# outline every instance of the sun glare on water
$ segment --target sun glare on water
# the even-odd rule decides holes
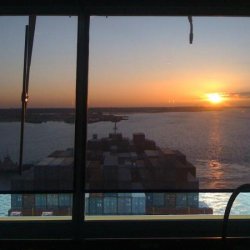
[[[217,104],[222,102],[223,101],[223,97],[218,93],[209,93],[211,94],[207,94],[207,97],[208,101],[214,104]]]

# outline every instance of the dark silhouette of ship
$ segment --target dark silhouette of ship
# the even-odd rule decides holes
[[[146,138],[144,133],[134,133],[132,139],[124,137],[121,133],[117,133],[116,121],[115,121],[114,132],[110,133],[108,137],[99,139],[97,134],[94,134],[92,138],[87,142],[86,183],[85,187],[88,192],[85,198],[85,211],[87,215],[123,215],[184,214],[213,214],[212,209],[207,207],[200,207],[198,190],[199,188],[199,181],[196,176],[196,168],[191,163],[187,161],[186,156],[177,150],[173,150],[168,148],[163,149],[157,146],[155,142]],[[72,189],[73,179],[73,149],[68,149],[54,152],[28,170],[23,172],[22,176],[13,180],[11,185],[13,190],[68,190]],[[72,194],[16,194],[11,196],[11,208],[9,212],[10,216],[18,211],[23,215],[70,215],[72,207]],[[191,190],[191,192],[175,192],[174,190]],[[102,190],[103,192],[94,193],[90,190]],[[158,190],[172,190],[171,192],[163,192]],[[149,192],[144,192],[144,190],[152,190]]]

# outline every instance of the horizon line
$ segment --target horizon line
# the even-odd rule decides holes
[[[148,109],[156,109],[175,108],[202,108],[206,109],[207,108],[211,109],[211,108],[215,109],[219,109],[238,108],[250,108],[250,105],[238,106],[217,106],[213,105],[209,106],[193,106],[189,105],[191,106],[102,106],[104,107],[97,106],[99,107],[91,106],[93,107],[88,107],[88,109]],[[75,107],[30,107],[26,109],[28,110],[31,109],[75,109]],[[20,107],[0,107],[1,110],[8,110],[6,109],[13,110],[18,110],[22,108]]]

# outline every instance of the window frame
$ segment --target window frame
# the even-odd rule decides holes
[[[246,16],[250,17],[250,3],[233,0],[225,6],[225,1],[221,0],[213,2],[206,0],[200,1],[194,5],[192,1],[186,0],[172,1],[166,2],[160,0],[154,1],[146,0],[144,5],[139,0],[130,0],[120,3],[114,0],[109,5],[98,0],[94,1],[79,1],[78,4],[65,1],[58,3],[57,8],[51,4],[43,4],[43,1],[37,1],[37,4],[27,6],[27,1],[20,1],[14,5],[13,4],[0,4],[0,15],[27,15],[31,14],[44,15],[78,15],[77,56],[76,87],[76,107],[74,173],[73,198],[72,221],[51,221],[47,220],[39,221],[0,221],[0,239],[70,239],[139,238],[192,238],[221,237],[222,220],[215,219],[207,220],[171,220],[149,221],[84,221],[84,210],[85,206],[83,198],[86,192],[84,184],[86,155],[80,152],[86,152],[87,111],[88,85],[89,38],[89,34],[90,16],[94,15],[149,16],[186,16],[190,15],[197,16],[212,16],[216,15],[223,16]],[[248,225],[250,220],[242,219],[232,220],[229,228],[236,237],[247,237],[250,232]]]

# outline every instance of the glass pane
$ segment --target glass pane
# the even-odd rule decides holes
[[[19,144],[20,132],[20,111],[22,86],[23,60],[23,56],[25,33],[25,25],[27,22],[27,17],[0,17],[0,30],[1,34],[0,43],[0,79],[1,77],[0,86],[0,164],[0,190],[11,190],[11,179],[18,177]]]
[[[21,101],[25,36],[25,27],[28,23],[28,17],[1,17],[0,22],[1,41],[0,52],[1,56],[0,65],[1,76],[0,89],[0,173],[0,190],[59,190],[72,190],[73,172],[75,101],[76,44],[77,30],[77,17],[45,17],[37,16],[31,64],[29,82],[29,100],[27,105],[26,120],[24,127],[23,161],[22,172],[19,172],[20,140]],[[43,204],[45,200],[41,197],[34,200],[39,206]],[[25,206],[25,198],[22,205]]]
[[[192,213],[192,209],[197,209],[198,215],[202,209],[202,195],[193,195],[184,192],[202,189],[231,189],[250,181],[250,162],[249,153],[250,145],[247,140],[250,136],[249,129],[249,60],[247,52],[249,49],[250,33],[246,31],[250,24],[250,18],[210,17],[193,17],[194,29],[194,44],[189,44],[189,23],[187,17],[92,17],[90,35],[90,61],[88,107],[88,131],[86,177],[86,192],[107,191],[111,193],[145,191],[146,202],[152,202],[154,210],[164,214],[166,206]],[[99,213],[97,207],[106,214],[130,207],[130,203],[125,199],[119,202],[117,196],[117,209],[113,197],[96,198],[94,202],[89,194],[89,208],[94,214]],[[217,211],[213,206],[208,205],[209,212]],[[184,193],[174,193],[178,190]],[[146,191],[155,191],[150,194]]]

